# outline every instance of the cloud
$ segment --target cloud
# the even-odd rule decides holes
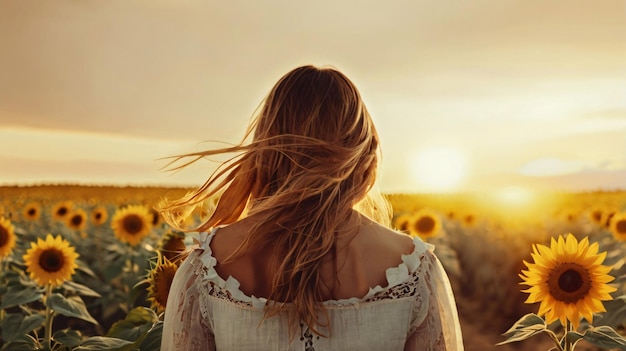
[[[523,175],[540,177],[561,175],[577,173],[588,168],[593,167],[593,164],[589,162],[577,160],[564,160],[552,158],[541,158],[525,164],[519,169],[519,173]]]
[[[128,162],[152,162],[164,157],[190,151],[191,145],[189,141],[148,138],[89,132],[77,132],[65,130],[32,129],[27,128],[0,128],[0,139],[6,147],[0,149],[0,156],[34,160],[59,161],[86,161],[95,160],[119,162],[122,158]]]
[[[618,121],[626,122],[626,108],[615,108],[609,109],[599,110],[581,114],[580,117],[584,119],[596,120],[601,119],[613,122]]]

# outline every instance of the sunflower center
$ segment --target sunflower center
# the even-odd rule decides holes
[[[82,216],[78,215],[76,215],[72,217],[71,220],[72,225],[76,226],[80,226],[82,224],[83,220]]]
[[[36,210],[32,208],[30,208],[29,210],[28,208],[27,215],[33,217],[31,216],[35,216],[36,212]]]
[[[43,251],[39,259],[39,266],[44,270],[51,273],[59,271],[63,266],[65,262],[63,252],[56,249],[48,249]]]
[[[66,207],[60,207],[57,211],[57,215],[61,216],[65,216],[67,214],[68,210]]]
[[[432,231],[434,229],[435,225],[435,221],[432,217],[428,216],[424,216],[419,219],[416,224],[416,228],[419,232],[424,233],[428,233]]]
[[[98,212],[94,214],[94,216],[96,220],[100,220],[102,217],[102,213]]]
[[[123,226],[125,231],[131,235],[135,235],[140,232],[143,228],[143,223],[142,219],[138,216],[133,214],[126,216],[123,221]]]
[[[597,210],[592,213],[592,217],[594,221],[599,222],[602,220],[602,212]]]
[[[8,231],[5,227],[0,225],[0,247],[4,246],[8,241],[9,239],[9,235]]]
[[[564,291],[569,293],[574,292],[578,290],[582,287],[583,283],[583,279],[579,272],[574,270],[570,269],[561,274],[559,278],[558,284],[560,288]]]
[[[582,266],[576,263],[560,263],[553,269],[548,278],[548,285],[550,293],[556,300],[568,303],[573,303],[585,297],[591,288],[591,278],[588,271]]]
[[[626,220],[622,219],[624,220],[619,220],[616,224],[616,229],[618,232],[622,234],[626,234]]]
[[[177,257],[179,255],[186,249],[186,246],[182,239],[178,237],[171,237],[163,246],[163,253],[167,259],[173,262]]]

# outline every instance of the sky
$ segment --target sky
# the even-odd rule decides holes
[[[345,73],[357,85],[380,134],[383,154],[379,187],[385,192],[448,192],[513,187],[576,191],[626,189],[626,0],[475,0],[471,1],[391,0],[244,1],[182,0],[60,0],[52,2],[29,0],[0,0],[0,185],[25,185],[57,183],[194,186],[204,182],[216,165],[208,161],[177,173],[163,172],[164,157],[218,146],[215,142],[238,143],[255,109],[281,75],[302,64],[331,65]]]

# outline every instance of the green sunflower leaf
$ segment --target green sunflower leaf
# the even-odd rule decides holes
[[[158,319],[155,313],[151,310],[145,307],[136,307],[129,312],[125,319],[115,322],[107,334],[108,337],[113,337],[130,341],[136,341],[145,338],[145,337],[152,326]]]
[[[78,331],[70,329],[65,329],[56,332],[53,337],[54,340],[62,344],[66,347],[71,348],[80,345],[82,338],[82,334]]]
[[[116,338],[98,336],[94,336],[87,339],[78,347],[73,350],[76,351],[92,351],[101,350],[116,351],[123,350],[128,347],[135,343],[129,341]]]
[[[612,328],[608,326],[599,326],[597,327],[593,327],[586,330],[582,337],[586,341],[592,344],[601,348],[611,349],[616,348],[626,350],[626,340]]]
[[[503,334],[507,339],[497,344],[497,345],[501,345],[513,342],[524,340],[533,336],[539,333],[546,331],[547,327],[544,320],[540,317],[535,314],[530,313],[524,316],[517,321],[508,331]]]
[[[584,338],[584,335],[580,333],[573,331],[571,331],[567,333],[565,337],[567,341],[571,342],[569,343],[574,343],[583,338]]]
[[[78,318],[94,324],[99,324],[89,313],[83,300],[78,296],[65,297],[59,293],[54,293],[46,299],[46,306],[51,308],[57,313],[64,315],[64,316]]]
[[[37,340],[30,335],[26,334],[20,335],[15,341],[5,343],[1,349],[0,347],[0,351],[31,351],[38,349],[37,343],[38,344]]]
[[[77,294],[83,296],[98,297],[102,297],[99,293],[84,285],[68,280],[63,283],[63,286],[67,291],[76,293]]]
[[[43,295],[38,291],[34,289],[25,289],[21,286],[17,287],[13,287],[9,288],[6,294],[2,296],[2,301],[0,304],[0,309],[5,309],[11,307],[28,303],[40,300]]]
[[[9,342],[17,341],[21,337],[42,326],[45,319],[43,315],[39,314],[35,314],[27,316],[23,316],[22,314],[7,314],[3,320],[1,326],[1,330],[2,340]]]
[[[145,351],[159,351],[161,347],[162,332],[163,322],[161,321],[156,322],[149,331],[146,337],[143,341],[140,346],[140,350]]]

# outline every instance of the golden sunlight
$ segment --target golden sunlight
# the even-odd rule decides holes
[[[410,169],[413,176],[421,190],[432,192],[449,192],[458,190],[461,185],[467,176],[468,160],[466,156],[461,150],[450,147],[429,147],[420,150],[414,154],[410,156]]]
[[[526,188],[514,186],[502,188],[496,191],[495,195],[497,202],[504,205],[521,206],[527,205],[535,198],[534,193],[530,190]]]

